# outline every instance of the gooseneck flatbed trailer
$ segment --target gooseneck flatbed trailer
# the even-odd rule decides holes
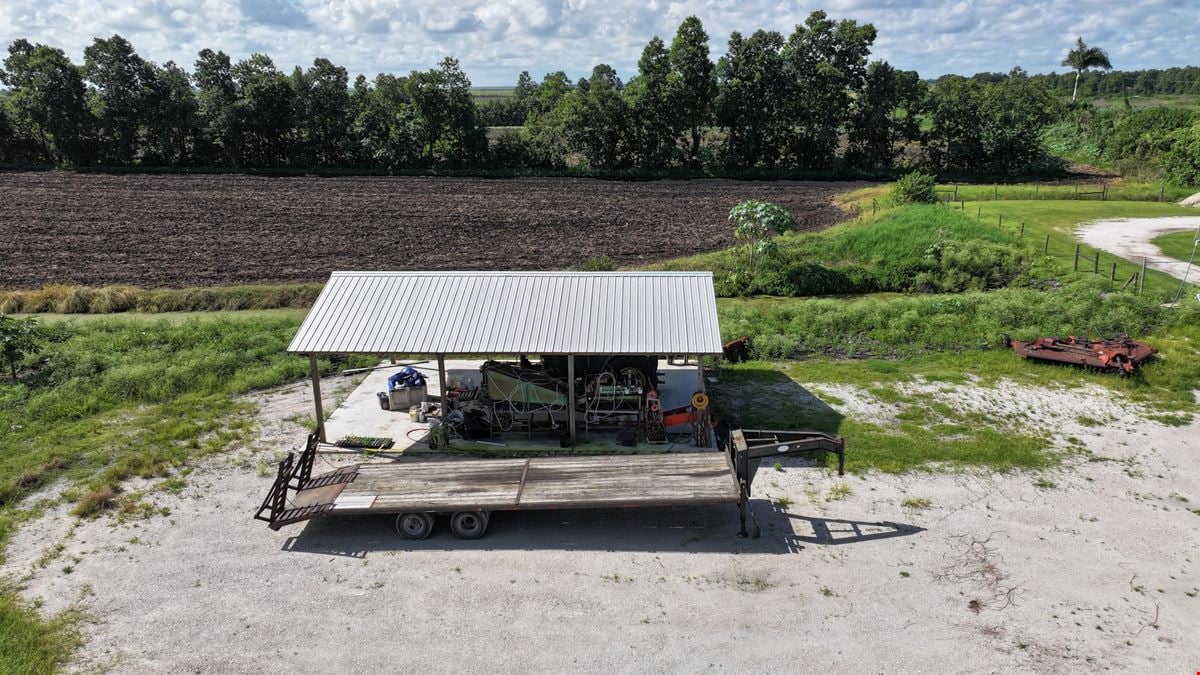
[[[842,438],[814,431],[734,430],[721,440],[721,449],[715,451],[626,455],[551,456],[495,459],[420,459],[350,465],[313,477],[312,467],[320,445],[318,433],[311,434],[301,455],[290,453],[279,465],[276,478],[255,517],[274,529],[320,516],[381,514],[396,515],[396,532],[407,539],[424,539],[433,531],[436,517],[448,516],[451,531],[460,538],[475,539],[485,535],[492,512],[556,509],[631,508],[736,504],[739,511],[739,537],[759,534],[749,502],[754,477],[762,458],[814,453],[837,455],[839,475],[843,473],[845,446]]]

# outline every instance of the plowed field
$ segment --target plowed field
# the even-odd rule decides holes
[[[634,182],[553,178],[506,179],[398,177],[280,178],[233,175],[112,175],[55,173],[0,173],[1,289],[32,288],[52,283],[99,285],[122,283],[158,287],[323,281],[334,269],[562,269],[594,255],[607,255],[626,266],[729,246],[733,237],[726,216],[731,206],[746,198],[766,199],[786,206],[805,229],[822,229],[843,217],[831,203],[831,196],[858,186],[852,183],[712,180]]]

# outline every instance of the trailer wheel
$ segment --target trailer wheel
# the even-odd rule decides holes
[[[470,540],[481,538],[485,534],[488,524],[488,512],[464,511],[454,513],[451,519],[451,530],[458,538]]]
[[[432,531],[434,522],[430,514],[422,512],[401,513],[396,520],[395,527],[398,534],[407,539],[416,540],[426,539]]]

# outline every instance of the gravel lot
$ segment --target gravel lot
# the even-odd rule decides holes
[[[846,477],[796,464],[760,473],[755,508],[764,532],[759,540],[736,539],[736,513],[731,507],[684,511],[497,514],[487,537],[474,543],[455,540],[441,527],[431,540],[413,543],[396,537],[387,518],[329,519],[273,531],[250,518],[271,480],[263,474],[277,454],[300,443],[304,431],[286,419],[309,410],[305,389],[300,385],[274,392],[263,405],[260,440],[195,470],[181,494],[151,493],[152,500],[171,513],[126,523],[103,519],[76,524],[60,511],[24,527],[10,547],[9,573],[25,578],[26,596],[43,600],[47,613],[78,603],[92,618],[78,667],[129,672],[427,671],[431,672],[696,671],[1073,671],[1103,669],[1193,672],[1200,658],[1200,485],[1199,423],[1173,427],[1137,418],[1135,408],[1100,389],[1071,390],[1072,412],[1044,423],[1060,444],[1074,436],[1094,453],[1050,474],[924,473]],[[986,391],[957,387],[962,406],[998,416],[1053,394],[1006,384]],[[862,390],[837,389],[842,414],[880,420],[887,407]],[[43,567],[36,560],[59,541],[66,549]],[[1074,420],[1087,413],[1107,423],[1083,427]],[[841,499],[830,489],[844,482],[850,493]]]

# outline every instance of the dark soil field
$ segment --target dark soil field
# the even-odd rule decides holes
[[[720,180],[627,182],[590,179],[379,178],[277,178],[236,175],[114,175],[49,172],[41,173],[0,173],[0,232],[3,255],[0,289],[22,289],[64,283],[94,285],[125,283],[145,287],[169,287],[324,281],[332,269],[563,269],[595,255],[606,255],[627,266],[725,247],[733,241],[726,213],[739,200],[755,198],[777,202],[789,209],[804,229],[822,229],[844,217],[830,198],[859,184],[824,182],[748,182]]]

